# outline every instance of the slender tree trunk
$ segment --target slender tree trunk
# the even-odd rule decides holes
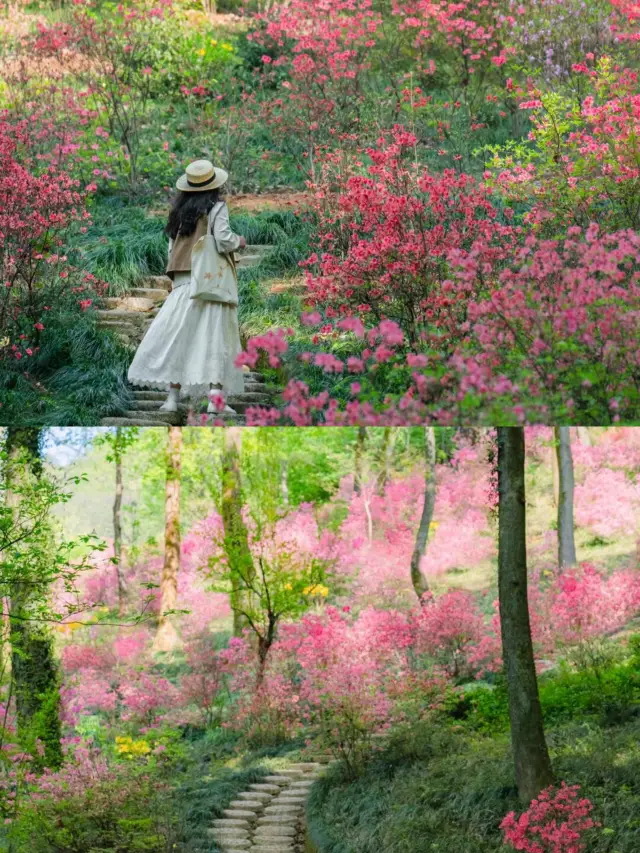
[[[430,590],[427,580],[421,569],[421,561],[426,551],[430,526],[432,520],[436,496],[435,471],[435,432],[433,427],[426,427],[424,431],[425,453],[425,489],[422,512],[415,545],[410,564],[412,584],[419,600],[423,602],[423,596]]]
[[[499,528],[499,598],[503,655],[507,681],[512,748],[519,796],[523,804],[528,804],[546,787],[553,783],[553,775],[544,733],[532,644],[528,603],[526,545],[526,523],[524,466],[525,458],[524,431],[519,427],[498,428]]]
[[[577,561],[575,545],[573,504],[574,500],[574,474],[569,427],[554,427],[555,448],[559,477],[559,495],[557,509],[558,552],[558,563],[560,570],[575,565]]]
[[[234,636],[241,636],[246,621],[240,612],[242,601],[241,590],[250,583],[255,574],[255,569],[249,543],[249,537],[242,513],[244,503],[242,494],[240,466],[240,453],[242,442],[242,428],[230,427],[224,430],[224,442],[222,460],[222,516],[224,531],[224,547],[228,562],[231,578],[231,605],[234,616]]]
[[[555,443],[555,436],[554,439],[554,443],[551,449],[551,462],[552,472],[553,494],[553,499],[556,509],[559,505],[560,480],[558,465],[558,460]]]
[[[355,451],[354,478],[354,493],[359,495],[362,489],[364,456],[367,437],[367,432],[366,427],[361,426],[358,430]]]
[[[30,598],[33,594],[31,586],[15,582],[9,590],[9,621],[11,652],[11,674],[16,706],[18,737],[30,747],[37,737],[45,746],[43,764],[54,768],[62,765],[59,681],[59,675],[50,633],[46,627],[31,619]],[[42,475],[42,463],[40,453],[41,430],[33,428],[10,428],[7,432],[6,495],[7,505],[17,507],[19,500],[14,491],[19,484],[39,479]]]
[[[580,426],[576,429],[579,442],[584,446],[591,447],[593,443],[589,427]]]
[[[177,608],[177,594],[181,544],[180,521],[181,454],[182,446],[182,431],[180,427],[169,427],[166,469],[164,561],[161,583],[161,598],[158,628],[153,646],[155,652],[172,653],[180,647],[181,641],[175,623],[175,617],[167,612]]]
[[[394,433],[391,427],[384,427],[382,446],[380,452],[380,474],[378,480],[378,494],[383,497],[390,479],[393,444],[394,444]]]
[[[122,437],[122,427],[117,427],[114,449],[115,471],[115,491],[113,509],[114,553],[118,594],[118,609],[121,614],[125,608],[127,595],[126,584],[122,562],[122,538],[121,511],[123,494]]]

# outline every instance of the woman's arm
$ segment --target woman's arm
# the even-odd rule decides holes
[[[233,252],[247,244],[244,238],[232,231],[229,219],[228,208],[224,202],[219,209],[214,208],[212,212],[213,224],[213,233],[219,253],[227,254]]]

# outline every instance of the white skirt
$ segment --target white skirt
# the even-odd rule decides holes
[[[227,395],[242,393],[244,389],[243,371],[235,366],[235,360],[241,352],[241,347],[236,307],[224,304],[190,299],[190,275],[177,273],[175,277],[174,288],[165,301],[138,348],[128,372],[128,379],[133,385],[166,391],[170,384],[180,384],[186,395],[206,395],[211,385],[219,385]]]

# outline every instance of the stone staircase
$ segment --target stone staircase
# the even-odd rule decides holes
[[[127,345],[134,349],[138,347],[147,330],[169,294],[171,283],[167,276],[149,276],[142,279],[139,286],[120,296],[102,297],[100,308],[96,312],[99,327],[114,333]],[[166,398],[166,392],[159,390],[141,390],[131,387],[132,407],[122,415],[102,419],[101,426],[156,426],[185,425],[190,411],[200,411],[202,400],[182,399],[179,411],[175,413],[160,412],[160,407]],[[237,412],[236,416],[227,415],[220,418],[231,423],[243,423],[246,410],[253,405],[270,405],[273,395],[268,391],[263,374],[255,372],[246,372],[244,393],[228,398],[228,404]],[[250,245],[236,254],[238,270],[257,266],[272,247],[263,245]]]
[[[214,820],[210,832],[218,848],[224,853],[236,853],[241,850],[250,853],[303,853],[305,845],[304,807],[311,786],[322,770],[322,764],[317,762],[291,764],[288,768],[265,777],[261,782],[252,784],[234,800],[224,812],[224,817]]]
[[[199,412],[203,400],[181,399],[179,410],[174,413],[160,411],[160,407],[166,399],[167,395],[165,391],[132,389],[132,407],[121,416],[102,418],[101,426],[158,426],[185,425],[190,412]],[[227,403],[236,411],[236,415],[213,416],[232,425],[245,423],[245,411],[251,406],[269,406],[273,400],[273,394],[266,385],[264,376],[256,371],[245,372],[245,389],[244,393],[229,397]]]

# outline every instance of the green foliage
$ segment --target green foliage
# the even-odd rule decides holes
[[[593,720],[603,726],[614,725],[640,715],[640,656],[636,650],[640,645],[635,639],[631,648],[634,656],[623,663],[612,664],[595,672],[591,670],[574,671],[564,665],[557,671],[539,677],[539,692],[545,725],[557,725],[588,720]],[[476,731],[497,734],[507,731],[509,726],[506,686],[502,677],[495,687],[481,686],[466,694],[462,691],[464,697],[448,711],[454,720],[464,720],[465,725]]]
[[[83,796],[79,794],[60,799],[46,797],[25,807],[10,831],[11,849],[17,853],[84,853],[88,850],[104,853],[124,853],[130,851],[138,853],[155,853],[166,848],[173,835],[173,828],[167,818],[171,814],[158,788],[137,768],[133,768],[126,779],[122,773],[114,779],[97,784]]]
[[[129,350],[115,338],[97,328],[90,313],[58,311],[54,308],[48,315],[46,332],[40,350],[30,359],[27,370],[17,362],[13,365],[5,364],[6,368],[0,377],[0,402],[3,424],[8,425],[69,426],[96,425],[102,417],[125,411],[129,406],[130,393],[126,383],[126,374],[130,360]]]
[[[507,733],[490,738],[417,729],[415,739],[408,738],[404,745],[393,743],[374,760],[360,778],[350,783],[337,768],[313,785],[307,811],[311,837],[322,853],[403,853],[499,853],[504,850],[499,824],[506,813],[519,808]],[[603,825],[588,853],[634,853],[637,849],[640,806],[640,753],[638,747],[639,721],[607,731],[581,724],[563,729],[553,729],[548,733],[557,778],[579,785],[596,806],[595,816]]]
[[[144,209],[134,206],[125,206],[120,199],[102,199],[93,210],[93,224],[86,233],[77,236],[71,246],[71,257],[99,279],[108,283],[110,292],[118,294],[133,286],[139,285],[140,279],[147,275],[162,275],[166,269],[168,240],[164,233],[165,219],[149,216]]]

